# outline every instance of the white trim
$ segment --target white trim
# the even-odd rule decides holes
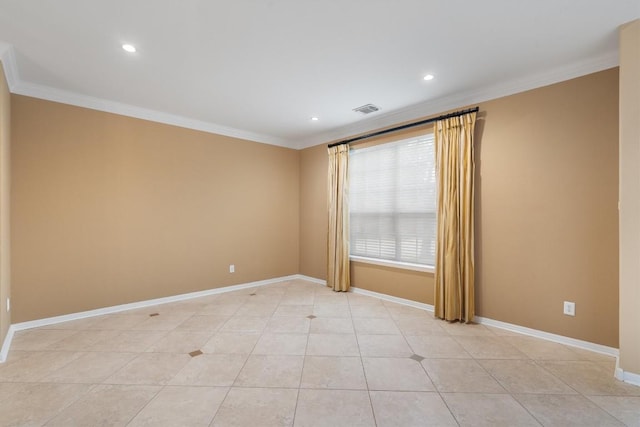
[[[617,358],[616,363],[615,374],[615,378],[619,380],[636,386],[640,386],[640,374],[636,374],[631,372],[625,371],[619,367],[619,358]]]
[[[9,351],[15,330],[16,330],[14,326],[10,325],[8,329],[7,334],[5,337],[4,341],[0,350],[0,363],[4,363],[6,361]]]
[[[0,60],[2,64],[4,71],[6,80],[10,91],[13,91],[19,79],[16,62],[14,49],[12,45],[0,41]]]
[[[298,279],[308,281],[317,284],[321,285],[326,286],[326,280],[319,279],[312,277],[299,274],[297,276],[296,274],[296,279]]]
[[[442,112],[515,94],[605,70],[619,65],[618,51],[612,51],[598,57],[589,59],[513,80],[499,83],[489,87],[448,96],[423,102],[382,115],[378,115],[358,122],[312,136],[301,142],[297,148],[302,149],[324,143],[341,139],[410,121],[442,113]]]
[[[268,285],[285,281],[299,279],[325,285],[326,281],[298,274],[293,275],[236,285],[227,286],[206,290],[136,302],[107,307],[64,315],[23,322],[10,325],[7,335],[4,340],[0,354],[0,364],[5,361],[8,354],[13,336],[16,331],[24,330],[61,323],[125,311],[135,309],[181,301],[207,296],[230,292],[238,290]]]
[[[400,269],[416,271],[423,272],[434,273],[435,271],[434,267],[425,265],[404,262],[388,260],[371,258],[359,256],[350,255],[350,261],[395,268]]]
[[[17,94],[81,107],[166,124],[200,131],[289,148],[296,148],[293,143],[284,139],[225,126],[210,122],[198,120],[182,116],[95,97],[80,94],[43,85],[18,81],[10,90]]]
[[[351,292],[376,298],[383,300],[400,304],[424,310],[433,313],[435,308],[431,305],[418,302],[393,296],[372,291],[352,286],[351,288]]]
[[[206,290],[142,301],[107,307],[64,315],[24,322],[18,323],[10,325],[17,331],[51,325],[69,321],[83,319],[107,314],[111,314],[129,310],[187,300],[207,296],[230,292],[238,290],[268,285],[288,280],[298,279],[297,275],[292,275],[283,277],[259,281],[236,285],[227,286]]]
[[[477,323],[526,335],[570,346],[587,350],[609,356],[615,357],[619,357],[619,349],[585,341],[555,334],[533,329],[483,317],[477,316],[474,319]]]
[[[23,81],[20,78],[13,46],[0,41],[0,54],[10,91],[13,93],[146,120],[278,146],[296,149],[302,149],[335,140],[441,113],[445,111],[502,97],[549,85],[614,67],[619,65],[618,51],[613,51],[600,56],[521,78],[499,83],[487,88],[452,95],[420,103],[312,136],[303,141],[286,139],[229,127],[209,122],[135,106]]]

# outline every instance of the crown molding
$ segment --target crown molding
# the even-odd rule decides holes
[[[515,94],[561,82],[614,67],[619,65],[618,51],[613,51],[601,56],[559,67],[543,72],[497,84],[478,90],[459,93],[423,102],[382,115],[315,135],[301,142],[298,148],[302,149],[313,146],[396,125],[400,123],[419,119],[434,115],[441,114],[446,111]]]
[[[538,88],[614,67],[619,65],[618,51],[613,51],[606,54],[539,73],[501,83],[482,89],[459,93],[427,101],[314,135],[301,141],[275,137],[172,114],[72,92],[33,83],[24,82],[20,79],[13,46],[4,42],[0,42],[0,56],[9,88],[12,93],[145,120],[277,146],[295,149],[302,149],[414,120],[439,114],[443,112]]]
[[[47,86],[22,81],[19,74],[14,48],[11,44],[0,41],[0,57],[5,73],[10,92],[17,94],[81,107],[176,126],[231,137],[293,149],[298,148],[291,141],[284,139],[225,126],[214,123],[190,118],[100,98],[84,95]]]
[[[225,126],[209,122],[127,104],[105,99],[89,96],[32,83],[19,82],[11,89],[12,93],[76,106],[155,122],[221,135],[288,148],[297,148],[294,144],[284,139]]]
[[[12,93],[19,79],[17,65],[13,46],[4,42],[0,42],[0,61],[2,64],[9,89]]]

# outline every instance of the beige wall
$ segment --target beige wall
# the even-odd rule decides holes
[[[240,140],[16,95],[12,95],[12,236],[13,322],[20,322],[107,306],[295,274],[299,264],[299,151]],[[229,274],[229,264],[235,264],[236,274]]]
[[[620,362],[620,368],[640,376],[640,206],[640,78],[640,19],[620,28],[620,201]]]
[[[320,279],[326,280],[326,268],[327,250],[326,246],[328,225],[327,204],[327,181],[328,161],[326,145],[320,145],[300,151],[300,264],[299,269],[301,274]]]
[[[618,128],[618,68],[480,104],[480,118],[476,130],[476,261],[477,315],[613,347],[618,346],[618,222],[617,218]],[[352,282],[354,286],[433,304],[433,279],[431,274],[409,272],[352,262]],[[323,218],[301,215],[301,258],[308,261],[300,266],[303,274],[322,272],[324,259],[318,256],[327,243],[319,229],[327,229]],[[309,193],[301,201],[301,212],[326,205],[325,187],[318,183],[325,178],[326,151],[313,147],[302,151],[301,157],[318,177],[307,176],[301,182],[301,193]],[[576,302],[576,317],[568,317],[561,314],[564,300]],[[313,242],[305,241],[306,236],[313,236]]]
[[[7,309],[7,299],[11,297],[10,252],[10,240],[9,236],[10,228],[9,210],[10,178],[10,119],[11,115],[10,108],[10,95],[2,64],[0,62],[0,347],[1,347],[11,323],[11,316]]]

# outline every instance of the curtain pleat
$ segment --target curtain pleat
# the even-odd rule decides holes
[[[329,148],[328,187],[328,227],[327,250],[327,286],[336,291],[348,291],[350,286],[349,253],[349,218],[348,195],[348,176],[349,146],[345,144]]]
[[[476,118],[476,112],[460,116],[435,122],[434,134],[436,157],[436,170],[438,181],[438,198],[435,276],[435,316],[450,321],[457,320],[468,323],[472,321],[475,313],[474,300],[474,179],[473,136]]]

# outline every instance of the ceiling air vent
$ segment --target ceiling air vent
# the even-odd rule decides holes
[[[353,109],[353,111],[362,113],[363,114],[367,114],[379,111],[379,107],[376,106],[372,104],[367,104]]]

